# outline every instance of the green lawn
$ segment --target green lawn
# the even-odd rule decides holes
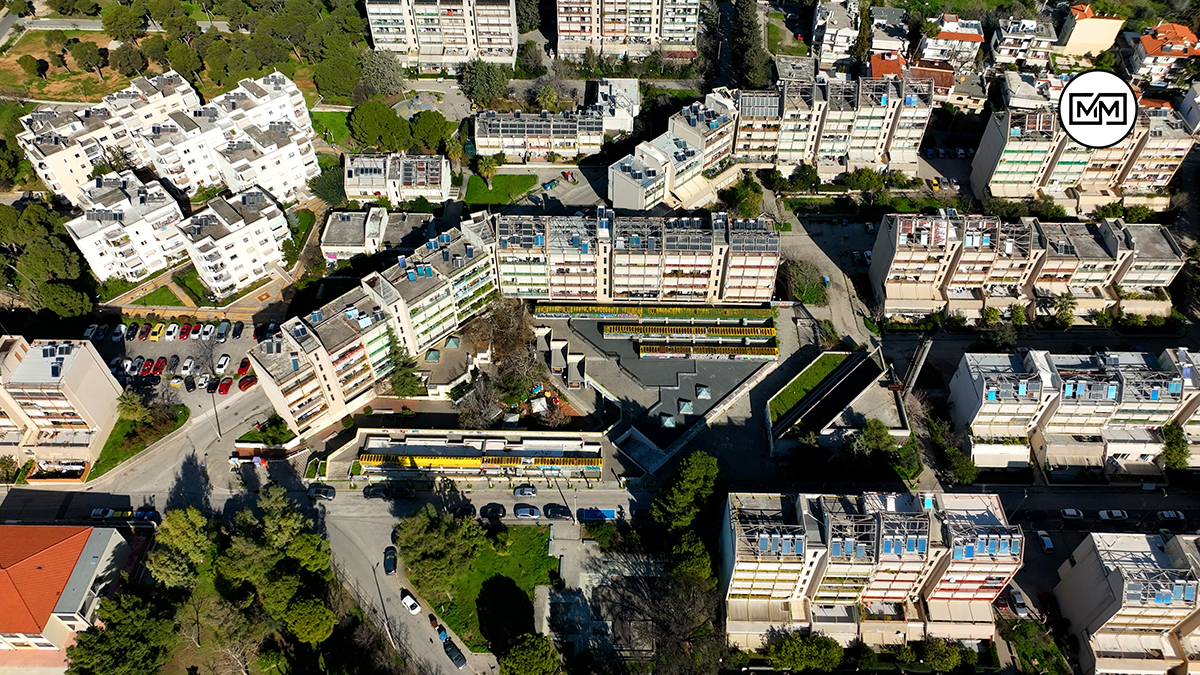
[[[262,443],[270,445],[281,445],[297,437],[278,415],[272,415],[260,429],[252,429],[238,438],[237,441],[251,443]]]
[[[190,411],[185,405],[168,407],[173,411],[173,419],[169,419],[164,422],[152,422],[140,423],[122,419],[118,420],[107,440],[98,459],[89,473],[88,480],[94,480],[126,460],[134,456],[184,424],[189,417]]]
[[[768,47],[771,53],[777,55],[808,56],[809,50],[807,45],[798,41],[773,21],[767,21]]]
[[[328,141],[339,144],[350,138],[350,131],[347,124],[348,112],[314,112],[311,113],[314,129]]]
[[[207,304],[206,299],[209,293],[208,289],[204,285],[199,278],[198,273],[192,265],[180,272],[177,272],[173,277],[177,284],[187,292],[191,298],[198,306]]]
[[[486,183],[481,177],[474,175],[470,177],[467,187],[465,201],[468,206],[484,204],[508,204],[531,189],[537,182],[537,176],[526,174],[501,174],[493,176],[492,183],[492,189],[488,191]]]
[[[828,293],[822,277],[818,269],[810,264],[796,261],[786,263],[787,267],[786,271],[790,276],[792,284],[793,299],[806,305],[821,306],[828,306]]]
[[[547,527],[520,526],[507,528],[508,547],[499,554],[492,546],[484,545],[470,568],[459,569],[453,583],[452,599],[440,601],[426,597],[426,601],[434,604],[438,616],[459,635],[467,647],[475,651],[488,651],[489,643],[480,627],[480,611],[503,614],[501,608],[491,606],[497,601],[512,600],[518,607],[507,607],[512,622],[530,621],[534,586],[551,584],[551,573],[557,573],[558,561],[547,554],[549,536]],[[517,593],[510,598],[501,597],[499,593],[490,593],[480,601],[485,582],[492,588],[513,590],[513,584],[528,598],[523,601]],[[526,607],[528,615],[519,608],[526,602],[530,603]],[[491,621],[504,620],[493,614]]]
[[[771,418],[773,422],[796,406],[807,394],[816,387],[844,361],[848,355],[835,353],[825,353],[804,370],[789,384],[769,401]]]
[[[158,306],[179,307],[186,306],[168,286],[161,286],[153,291],[133,301],[131,304],[143,306]]]

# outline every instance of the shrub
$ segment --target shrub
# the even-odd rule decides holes
[[[346,417],[342,419],[341,424],[344,429],[351,429],[354,425],[354,421],[350,416],[346,416]]]

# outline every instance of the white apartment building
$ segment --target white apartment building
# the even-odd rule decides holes
[[[908,53],[908,41],[907,12],[901,8],[878,6],[871,6],[870,11],[872,33],[870,50],[872,54],[882,53],[886,54],[897,52],[904,54]]]
[[[178,227],[184,236],[184,243],[201,280],[217,298],[223,298],[270,274],[272,265],[281,265],[283,261],[282,242],[291,236],[286,218],[276,202],[264,191],[253,188],[228,198],[221,197],[210,201],[207,207],[183,221]]]
[[[857,39],[860,27],[860,8],[857,0],[825,0],[818,5],[814,14],[812,29],[812,54],[816,58],[821,70],[831,70],[839,66],[849,66],[852,59],[850,53]]]
[[[344,182],[347,199],[363,201],[373,201],[385,196],[394,205],[424,197],[432,203],[441,203],[449,199],[451,184],[451,170],[449,160],[443,156],[433,155],[409,155],[402,153],[386,154],[367,154],[347,155],[344,164],[345,177]]]
[[[722,87],[706,95],[704,103],[695,102],[673,115],[668,122],[668,131],[701,151],[702,159],[701,166],[702,172],[717,168],[732,156],[737,124],[737,109],[729,91]]]
[[[816,64],[815,59],[777,56],[776,65],[780,79],[779,86],[783,96],[783,112],[779,124],[779,143],[776,160],[784,168],[794,167],[804,163],[813,164],[826,105],[826,98],[823,91],[819,90],[815,78]]]
[[[548,161],[550,153],[567,158],[581,157],[598,153],[604,141],[603,116],[597,111],[585,109],[575,112],[523,114],[519,111],[508,113],[485,111],[475,115],[475,142],[478,155],[505,154],[506,158],[543,161]]]
[[[1155,534],[1089,533],[1058,570],[1060,580],[1054,591],[1063,615],[1080,644],[1080,663],[1084,675],[1114,675],[1132,673],[1171,673],[1187,667],[1195,660],[1197,592],[1200,553],[1195,535],[1176,535],[1168,538]]]
[[[611,0],[556,0],[557,15],[558,53],[563,56],[578,59],[589,47],[601,55],[628,56],[634,58],[644,57],[660,49],[667,58],[688,59],[695,58],[698,33],[700,4],[698,0],[634,0],[615,2]]]
[[[433,233],[432,224],[433,214],[421,213],[389,212],[381,207],[372,207],[368,211],[350,212],[330,212],[321,235],[320,247],[323,257],[330,262],[351,258],[357,255],[370,256],[385,250],[408,254],[415,252],[416,243],[422,245]]]
[[[1182,99],[1178,112],[1184,120],[1188,131],[1193,134],[1200,131],[1200,83],[1194,83],[1185,94]]]
[[[1022,355],[966,353],[950,381],[950,398],[954,401],[953,416],[957,430],[971,430],[968,439],[970,455],[977,466],[988,468],[1020,468],[1029,466],[1031,454],[1029,435],[1056,394],[1045,352],[1030,349]]]
[[[640,113],[640,95],[639,80],[635,78],[602,78],[597,83],[595,100],[591,102],[592,107],[600,112],[603,118],[603,128],[606,133],[628,134],[633,132],[634,121]]]
[[[236,136],[229,138],[223,147],[214,148],[213,158],[227,186],[236,194],[256,187],[263,190],[282,202],[294,200],[306,190],[307,181],[321,173],[309,133],[287,121],[272,123],[267,127],[245,126]]]
[[[31,343],[19,336],[2,336],[0,340],[0,446],[23,462],[28,459],[38,460],[48,470],[84,470],[97,459],[117,420],[116,401],[122,389],[93,345],[86,341],[60,341],[36,340]]]
[[[1188,59],[1195,56],[1200,45],[1200,40],[1188,27],[1173,23],[1164,23],[1160,21],[1158,25],[1146,29],[1144,33],[1135,40],[1131,40],[1133,48],[1129,54],[1127,63],[1129,72],[1137,79],[1150,86],[1166,86],[1172,83],[1185,72]]]
[[[993,61],[997,64],[1013,63],[1022,66],[1037,68],[1050,67],[1050,49],[1056,44],[1058,37],[1051,21],[1039,19],[1010,19],[1002,21],[993,34],[990,46]]]
[[[423,0],[369,0],[365,5],[372,44],[375,49],[395,52],[403,65],[429,72],[452,70],[476,58],[486,61],[511,66],[515,64],[518,37],[515,4],[514,0],[445,0],[438,2]]]
[[[963,19],[954,14],[944,14],[927,20],[939,24],[940,32],[935,37],[923,36],[918,48],[921,60],[946,62],[957,68],[968,66],[973,67],[984,40],[982,25],[980,21]]]
[[[228,139],[237,134],[237,128],[233,121],[221,115],[215,107],[204,107],[188,113],[179,111],[171,113],[164,122],[154,125],[138,134],[139,146],[144,150],[147,161],[159,175],[166,178],[183,193],[192,194],[199,190],[224,184],[221,167],[215,158],[216,149],[225,147]]]
[[[77,196],[77,204],[84,214],[66,223],[66,229],[98,279],[120,278],[133,281],[167,267],[174,261],[186,255],[182,236],[176,225],[184,218],[179,205],[157,181],[146,185],[130,170],[97,178],[91,185],[81,188]]]
[[[609,167],[608,198],[614,209],[633,211],[647,211],[664,202],[679,208],[693,208],[715,197],[707,180],[703,179],[701,151],[669,131],[651,141],[639,143],[632,155],[628,155]]]

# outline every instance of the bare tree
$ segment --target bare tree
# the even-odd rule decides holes
[[[458,424],[461,429],[485,429],[491,426],[494,417],[493,413],[496,407],[496,400],[499,394],[494,383],[488,374],[481,372],[477,378],[472,389],[455,404],[459,414]]]
[[[540,415],[542,424],[552,428],[557,428],[565,426],[570,423],[570,416],[563,410],[561,406],[549,404],[546,412]]]

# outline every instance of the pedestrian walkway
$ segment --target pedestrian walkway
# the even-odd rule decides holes
[[[186,291],[176,283],[172,277],[168,276],[165,285],[167,287],[189,308],[193,308],[197,307],[196,303]]]

